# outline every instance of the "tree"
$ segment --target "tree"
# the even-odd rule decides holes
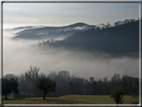
[[[117,103],[115,104],[122,104],[124,102],[122,101],[123,95],[124,93],[122,88],[120,87],[116,87],[118,88],[114,88],[111,92],[111,93],[110,97],[114,99],[113,100]]]
[[[109,78],[105,77],[103,79],[103,88],[104,86],[103,90],[103,94],[107,95],[105,94],[109,93],[108,90],[109,90],[108,87],[109,89],[108,84],[109,84],[108,79]]]
[[[39,68],[35,66],[35,67],[30,66],[30,70],[29,70],[25,73],[25,77],[26,81],[29,81],[27,82],[31,83],[33,89],[35,94],[36,94],[36,83],[38,79],[39,75],[38,76]]]
[[[20,92],[24,93],[29,94],[30,97],[31,93],[32,95],[35,89],[34,87],[36,86],[33,87],[33,86],[29,80],[29,79],[26,78],[24,74],[21,74],[19,77],[19,87],[18,87]],[[26,87],[25,88],[25,86],[26,86]]]
[[[122,24],[124,22],[120,21],[118,21],[113,24],[116,26],[118,26]]]
[[[106,26],[106,28],[110,28],[111,26],[112,25],[108,22]]]
[[[43,92],[43,99],[45,99],[46,94],[49,92],[55,92],[56,88],[56,85],[55,81],[54,81],[49,78],[44,77],[40,77],[37,82],[36,86],[38,90]]]
[[[17,76],[13,74],[5,74],[7,75],[3,76],[3,78],[10,80],[11,78],[18,79],[18,76]]]
[[[3,79],[2,82],[2,95],[6,96],[5,97],[6,100],[7,98],[7,94],[12,92],[12,91],[17,94],[19,93],[18,87],[19,83],[18,85],[18,79],[10,78],[12,79],[7,80],[9,79]]]
[[[68,79],[70,77],[70,73],[67,71],[63,71],[65,70],[61,71],[58,73],[58,75],[61,79],[62,78]]]
[[[118,86],[121,86],[122,84],[122,82],[120,74],[114,74],[112,78],[111,79],[111,87],[114,88]]]
[[[25,73],[25,77],[30,80],[33,85],[35,85],[37,81],[38,77],[39,68],[35,67],[37,66],[33,67],[30,66],[30,70],[27,70],[29,71]]]
[[[90,83],[93,83],[94,81],[94,77],[90,77]]]

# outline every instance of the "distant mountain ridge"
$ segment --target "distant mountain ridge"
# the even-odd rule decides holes
[[[75,23],[70,25],[58,27],[47,27],[49,26],[45,27],[46,26],[41,27],[37,28],[39,27],[26,26],[28,27],[23,27],[13,28],[16,29],[24,29],[24,30],[17,33],[15,34],[17,35],[12,38],[14,39],[28,39],[33,40],[38,39],[36,40],[40,39],[43,40],[41,39],[53,38],[53,39],[57,37],[64,37],[64,38],[69,36],[77,32],[90,29],[96,26],[89,25],[81,22],[78,23]]]

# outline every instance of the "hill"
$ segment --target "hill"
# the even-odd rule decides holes
[[[23,30],[15,34],[17,35],[12,38],[14,39],[23,39],[38,40],[42,40],[52,38],[52,39],[61,37],[65,38],[71,35],[72,35],[77,32],[82,31],[89,29],[93,27],[96,27],[94,26],[83,23],[79,22],[81,23],[77,23],[66,26],[54,27],[46,26],[48,27],[33,27],[29,26],[27,27],[23,27],[13,28],[16,29],[23,29]]]
[[[126,23],[120,25],[103,29],[97,29],[97,30],[93,28],[83,31],[78,32],[68,37],[63,40],[59,41],[53,41],[51,42],[47,41],[42,44],[46,45],[47,44],[54,47],[64,47],[68,49],[79,50],[95,52],[103,52],[108,53],[115,56],[126,56],[130,55],[131,56],[138,57],[139,47],[139,21],[134,21]]]

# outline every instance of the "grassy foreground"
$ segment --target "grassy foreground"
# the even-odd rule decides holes
[[[109,95],[64,95],[66,96],[56,97],[46,97],[46,100],[42,100],[44,99],[41,97],[28,98],[20,99],[13,99],[3,100],[3,104],[115,104],[115,103],[112,98],[111,99]],[[124,95],[123,99],[124,103],[122,104],[137,104],[139,102],[138,99],[139,98],[135,99],[131,96],[127,95]]]

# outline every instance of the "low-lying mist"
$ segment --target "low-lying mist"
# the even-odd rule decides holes
[[[4,31],[3,40],[3,74],[10,74],[12,73],[18,75],[25,73],[29,68],[31,66],[36,66],[40,68],[40,72],[47,74],[50,72],[54,71],[58,72],[64,70],[65,70],[69,71],[71,75],[73,75],[84,78],[89,79],[89,77],[94,77],[94,79],[97,79],[106,77],[110,78],[111,77],[116,73],[122,75],[126,74],[127,75],[137,77],[139,76],[139,60],[138,58],[126,57],[112,57],[104,53],[98,54],[96,51],[96,54],[90,53],[88,52],[69,50],[62,48],[55,48],[48,46],[41,46],[35,45],[40,41],[20,40],[13,40],[9,37],[13,37],[15,32],[9,31]]]

